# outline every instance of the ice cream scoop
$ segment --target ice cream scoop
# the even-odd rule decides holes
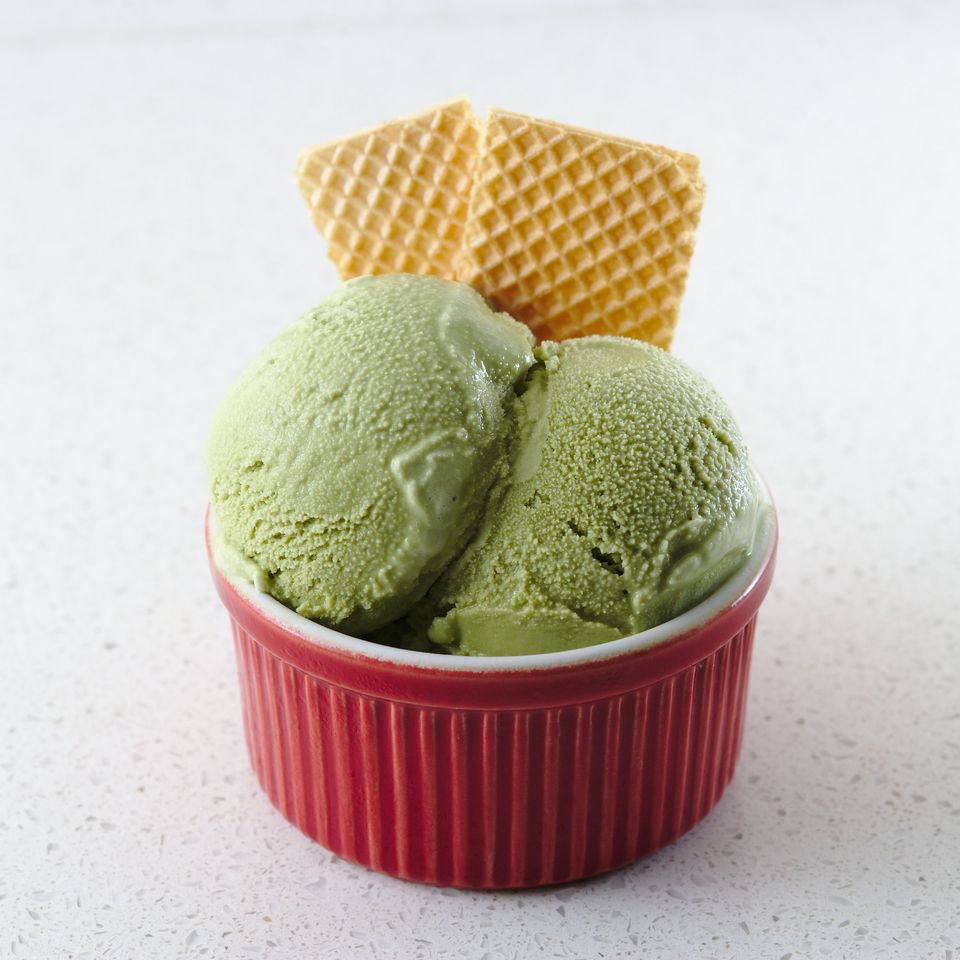
[[[473,535],[489,490],[506,467],[514,389],[534,362],[531,332],[505,314],[493,313],[481,296],[467,286],[427,276],[392,275],[351,280],[276,338],[234,384],[216,415],[208,447],[208,472],[217,532],[215,551],[220,569],[249,579],[304,616],[360,635],[405,614]]]
[[[766,508],[736,423],[724,401],[700,375],[659,347],[620,337],[598,336],[536,346],[528,329],[489,305],[466,285],[424,276],[387,275],[353,279],[278,337],[239,379],[216,416],[208,453],[218,563],[223,571],[244,577],[306,617],[377,642],[474,655],[518,655],[587,646],[645,630],[685,612],[713,591],[749,557]]]
[[[637,341],[611,337],[593,337],[539,346],[539,361],[514,404],[515,435],[510,472],[493,493],[480,528],[462,555],[448,567],[408,621],[411,631],[458,653],[492,655],[540,653],[599,643],[649,628],[688,610],[714,590],[749,557],[765,507],[736,422],[715,389],[687,365],[661,349]]]

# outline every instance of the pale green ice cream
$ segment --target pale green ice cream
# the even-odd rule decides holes
[[[342,631],[384,642],[471,655],[511,655],[546,652],[596,644],[648,629],[694,607],[744,564],[768,511],[736,424],[723,400],[703,378],[662,349],[622,338],[596,337],[534,346],[528,328],[493,310],[469,287],[433,278],[394,275],[354,279],[280,335],[239,379],[216,416],[208,452],[217,564],[226,572],[250,580],[298,612]]]
[[[223,571],[249,579],[304,616],[353,634],[363,634],[408,612],[465,544],[479,521],[488,492],[507,467],[507,451],[512,425],[508,418],[517,385],[534,362],[531,332],[508,316],[496,313],[468,286],[428,277],[392,275],[353,279],[276,338],[238,380],[219,409],[210,437],[207,462],[216,527],[215,558]]]
[[[742,565],[752,549],[764,503],[737,426],[723,400],[705,380],[670,354],[641,342],[611,337],[594,337],[538,347],[541,364],[530,372],[525,391],[515,400],[513,414],[518,431],[512,450],[512,474],[495,489],[479,532],[406,620],[407,637],[424,636],[456,653],[492,655],[539,653],[595,644],[641,631],[674,617],[700,602]]]

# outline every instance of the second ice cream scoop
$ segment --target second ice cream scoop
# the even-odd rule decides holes
[[[211,501],[218,525],[217,559],[221,568],[248,578],[303,615],[359,635],[406,613],[466,542],[475,527],[489,489],[505,467],[509,424],[507,416],[515,387],[533,362],[531,332],[507,315],[494,313],[472,288],[432,277],[392,275],[353,279],[277,337],[232,387],[216,416],[208,448]]]
[[[742,565],[752,549],[764,507],[738,426],[716,390],[687,365],[659,348],[624,338],[593,337],[543,345],[536,351],[542,362],[530,375],[513,411],[516,428],[510,478],[495,490],[480,529],[465,552],[444,573],[409,621],[414,632],[459,653],[494,655],[538,653],[590,645],[645,630],[692,608]]]

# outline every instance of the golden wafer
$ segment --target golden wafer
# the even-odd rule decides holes
[[[598,333],[635,337],[669,348],[687,275],[704,196],[697,157],[660,147],[615,138],[500,110],[492,110],[482,128],[457,279],[471,284],[501,308],[524,322],[542,339],[561,339]]]
[[[342,280],[360,275],[403,272],[432,274],[453,279],[461,248],[479,132],[475,114],[466,99],[459,99],[302,152],[297,161],[296,179],[319,232],[327,240],[327,250]]]

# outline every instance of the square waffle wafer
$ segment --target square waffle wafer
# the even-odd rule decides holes
[[[493,109],[482,129],[457,279],[471,284],[501,308],[524,322],[541,338],[561,339],[597,333],[623,335],[642,339],[669,348],[689,267],[704,194],[697,158],[665,148],[608,137],[580,129]]]
[[[298,158],[296,179],[319,232],[327,241],[328,253],[343,280],[360,275],[402,272],[432,274],[452,278],[461,248],[479,132],[476,116],[466,99],[459,99],[345,138],[305,150]]]

